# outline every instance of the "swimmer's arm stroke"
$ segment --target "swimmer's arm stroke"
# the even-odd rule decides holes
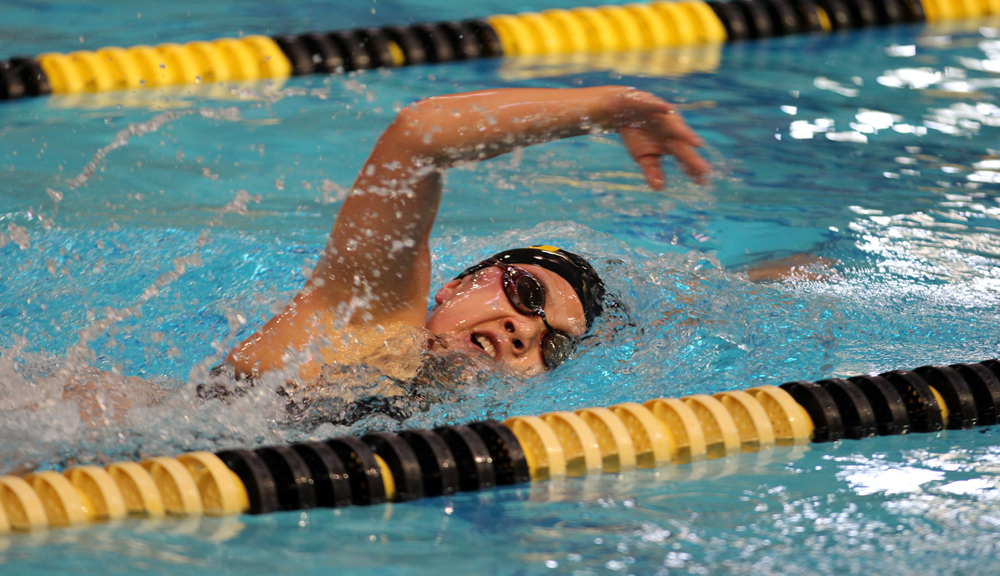
[[[333,340],[342,330],[345,317],[351,325],[425,326],[431,273],[429,239],[442,194],[442,172],[455,165],[491,158],[529,145],[601,131],[617,131],[652,189],[662,189],[665,179],[659,158],[672,154],[689,177],[702,184],[711,166],[694,150],[703,143],[670,104],[648,93],[618,86],[575,89],[500,89],[433,97],[407,106],[384,132],[360,172],[337,217],[325,249],[309,281],[285,311],[271,319],[259,332],[238,346],[227,357],[241,374],[259,373],[283,367],[290,351],[301,352],[319,339]],[[311,358],[299,370],[304,378],[319,371]]]

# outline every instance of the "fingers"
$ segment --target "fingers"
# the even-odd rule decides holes
[[[687,125],[676,106],[648,92],[631,89],[618,95],[618,99],[614,106],[617,110],[616,115],[626,126],[637,127],[645,125],[651,125],[662,131],[665,137],[681,139],[692,146],[699,147],[703,144],[703,140]]]
[[[694,146],[688,140],[674,139],[664,139],[662,135],[652,134],[647,128],[626,128],[621,131],[624,143],[635,161],[639,164],[646,180],[653,189],[661,190],[665,179],[659,159],[665,155],[674,156],[687,176],[702,186],[707,182],[706,177],[711,170],[711,165],[697,153]]]
[[[667,138],[672,138],[683,141],[690,146],[697,147],[701,147],[704,143],[703,139],[694,132],[686,123],[679,113],[674,112],[663,114],[659,119],[662,125],[661,128]]]
[[[703,185],[707,182],[705,177],[711,170],[711,165],[694,150],[704,145],[704,140],[690,128],[679,114],[668,114],[662,119],[664,134],[664,143],[666,147],[666,152],[677,159],[685,173],[698,184]]]
[[[669,153],[675,157],[681,166],[687,176],[700,185],[705,185],[707,182],[706,176],[711,172],[711,164],[706,161],[693,147],[679,142],[674,142],[669,145]]]
[[[705,143],[685,121],[675,106],[647,92],[632,90],[621,95],[619,102],[624,116],[629,122],[619,130],[629,151],[640,167],[647,182],[655,190],[662,190],[665,179],[659,157],[668,154],[674,156],[687,176],[700,185],[707,184],[706,176],[711,170],[711,165],[695,151]]]
[[[642,171],[648,185],[654,190],[659,191],[663,189],[665,178],[659,157],[654,155],[639,157],[637,161]]]

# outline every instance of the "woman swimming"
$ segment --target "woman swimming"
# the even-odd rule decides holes
[[[427,315],[431,273],[428,240],[441,197],[443,171],[453,166],[494,157],[524,146],[599,131],[617,131],[652,188],[663,189],[662,155],[673,155],[690,177],[701,184],[710,167],[695,151],[702,143],[671,105],[651,94],[617,86],[580,89],[509,89],[450,95],[423,100],[403,110],[380,138],[340,210],[325,249],[309,281],[288,306],[251,337],[238,345],[196,386],[197,398],[228,400],[246,393],[267,373],[293,421],[305,425],[325,422],[350,425],[375,412],[400,421],[440,400],[451,384],[467,378],[464,361],[471,356],[529,377],[564,362],[601,311],[603,284],[595,271],[583,258],[547,245],[507,250],[471,267],[436,291],[434,309]],[[153,382],[87,368],[66,377],[63,399],[78,402],[82,419],[91,425],[116,419],[133,405],[157,404],[168,393]],[[798,257],[747,272],[751,281],[779,280],[790,273],[807,277],[816,259]]]
[[[530,377],[563,362],[600,313],[603,286],[596,272],[583,258],[548,245],[505,251],[467,270],[435,292],[435,308],[427,315],[431,276],[429,238],[441,197],[443,172],[456,165],[488,159],[528,145],[602,131],[618,132],[651,188],[661,190],[665,182],[660,157],[672,154],[689,177],[702,184],[710,166],[695,150],[703,141],[688,127],[672,105],[651,94],[619,86],[578,89],[504,89],[449,95],[422,100],[404,109],[379,139],[339,211],[324,251],[310,279],[285,310],[229,353],[227,361],[240,379],[292,366],[305,382],[318,376],[324,365],[359,364],[376,354],[396,354],[400,333],[426,331],[428,345],[478,353],[513,371]]]

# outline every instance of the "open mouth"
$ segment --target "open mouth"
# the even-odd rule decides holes
[[[474,333],[471,337],[472,343],[483,350],[493,358],[496,359],[497,356],[495,344],[488,335],[480,333]]]

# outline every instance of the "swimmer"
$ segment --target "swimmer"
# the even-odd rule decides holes
[[[661,158],[672,155],[691,179],[703,184],[711,166],[695,150],[703,143],[670,104],[649,93],[616,86],[579,89],[505,89],[444,96],[423,100],[404,109],[377,142],[341,208],[324,251],[310,279],[287,307],[234,349],[196,388],[197,398],[227,401],[245,395],[262,375],[271,375],[291,421],[305,425],[327,422],[349,426],[375,413],[400,421],[437,400],[435,387],[454,380],[463,367],[451,351],[482,358],[484,362],[530,378],[566,361],[602,311],[603,282],[584,258],[545,244],[551,240],[539,237],[539,246],[504,251],[467,269],[434,293],[435,307],[427,315],[431,276],[429,238],[442,193],[443,172],[450,167],[491,158],[528,145],[597,132],[617,132],[653,190],[665,186]],[[63,377],[63,400],[78,402],[81,419],[91,427],[119,423],[133,405],[156,405],[169,395],[158,383],[86,367]],[[746,270],[750,281],[821,278],[825,275],[823,259],[798,256]]]
[[[651,188],[661,190],[666,182],[660,158],[673,155],[688,176],[702,185],[711,167],[696,151],[703,141],[686,124],[675,107],[650,93],[618,86],[575,89],[499,89],[428,98],[403,109],[378,140],[338,213],[323,253],[310,279],[287,307],[229,353],[225,367],[241,380],[291,366],[305,382],[320,376],[323,366],[364,363],[373,356],[406,352],[398,333],[423,334],[420,345],[463,350],[479,355],[515,373],[531,377],[565,362],[602,310],[603,284],[594,269],[580,256],[546,245],[505,251],[466,270],[434,293],[435,308],[427,315],[431,273],[429,238],[442,194],[443,174],[451,167],[492,158],[529,145],[598,132],[617,132]]]

